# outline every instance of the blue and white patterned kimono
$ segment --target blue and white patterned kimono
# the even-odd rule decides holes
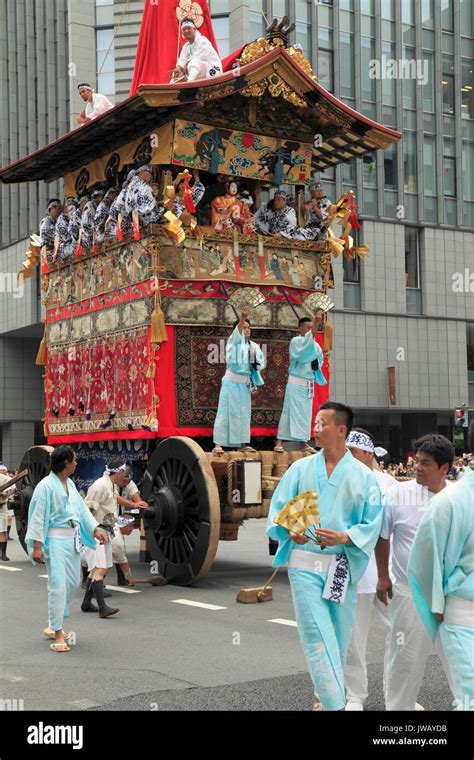
[[[419,525],[412,547],[408,567],[408,580],[415,605],[430,638],[434,641],[439,630],[441,644],[448,662],[452,680],[452,686],[458,710],[474,711],[474,671],[473,667],[474,649],[474,472],[467,472],[462,479],[450,488],[445,488],[433,498]],[[444,614],[444,620],[440,624],[433,613]]]
[[[59,239],[58,254],[58,258],[62,260],[68,258],[73,253],[75,248],[72,237],[70,233],[70,225],[71,217],[66,213],[61,213],[56,221],[55,234]]]
[[[314,393],[314,383],[321,385],[328,384],[321,370],[324,359],[323,352],[310,330],[306,335],[294,337],[290,342],[289,350],[290,356],[289,377],[307,380],[306,385],[300,385],[289,382],[286,387],[284,403],[280,419],[277,436],[279,440],[306,442],[311,436],[311,429],[312,409]],[[313,360],[318,360],[320,369],[314,371],[310,365]]]
[[[239,382],[224,375],[220,392],[217,413],[214,425],[214,441],[216,445],[232,447],[250,443],[251,404],[251,388],[264,385],[260,372],[265,366],[264,354],[258,345],[252,341],[247,341],[237,325],[226,343],[226,359],[227,371],[241,377],[244,382]],[[256,370],[250,365],[254,360],[258,366]]]
[[[70,616],[69,601],[80,583],[80,557],[74,537],[50,537],[49,532],[51,528],[71,528],[71,520],[79,527],[81,543],[90,548],[96,548],[94,532],[98,524],[83,501],[71,479],[67,480],[69,498],[65,493],[60,480],[55,473],[51,473],[36,486],[29,508],[28,528],[25,540],[30,558],[32,558],[35,540],[41,542],[48,574],[48,594],[49,626],[56,631],[63,629],[63,620]]]
[[[278,567],[288,562],[294,549],[318,555],[344,555],[349,565],[349,580],[345,600],[339,603],[322,597],[328,573],[318,571],[316,561],[313,569],[290,568],[288,572],[301,644],[307,660],[315,694],[319,699],[324,710],[343,710],[345,706],[344,665],[354,623],[358,582],[363,575],[380,534],[382,519],[382,506],[380,488],[371,471],[347,452],[336,466],[328,480],[324,451],[298,461],[290,467],[281,480],[272,498],[266,532],[269,537],[280,542],[273,564]],[[302,545],[295,544],[290,538],[288,530],[274,523],[274,518],[289,501],[298,495],[309,490],[317,490],[322,528],[346,532],[353,544],[320,547],[312,541]]]

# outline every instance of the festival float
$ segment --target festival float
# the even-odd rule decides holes
[[[67,259],[48,264],[35,234],[21,272],[28,279],[40,265],[46,329],[37,361],[44,363],[45,429],[48,446],[36,446],[26,452],[19,470],[29,469],[17,487],[16,517],[20,538],[25,536],[29,500],[38,481],[48,473],[51,447],[61,443],[73,444],[79,461],[77,485],[84,487],[101,475],[105,458],[117,455],[143,464],[141,494],[150,506],[144,511],[140,560],[157,560],[161,575],[180,586],[195,583],[210,570],[220,540],[237,540],[239,526],[249,518],[266,518],[273,491],[289,465],[304,453],[272,451],[287,381],[289,340],[295,333],[298,317],[324,310],[318,340],[325,353],[324,372],[329,385],[315,387],[314,414],[329,394],[332,330],[329,314],[334,283],[331,262],[335,256],[366,258],[367,248],[355,245],[352,233],[358,225],[352,193],[331,204],[323,240],[291,240],[278,235],[258,235],[251,227],[226,225],[228,205],[221,203],[217,225],[192,205],[190,180],[196,170],[207,190],[223,177],[244,187],[254,209],[259,207],[263,191],[282,185],[293,188],[298,223],[304,225],[305,190],[316,174],[371,151],[389,148],[401,135],[364,117],[323,89],[300,48],[288,42],[292,28],[287,19],[272,22],[265,37],[248,44],[224,61],[223,74],[194,83],[164,84],[175,63],[180,18],[192,11],[186,0],[173,0],[171,55],[163,55],[166,35],[158,36],[160,6],[146,2],[131,96],[103,115],[0,171],[2,183],[64,180],[64,197],[80,196],[98,186],[120,185],[130,168],[140,162],[154,166],[156,196],[174,203],[178,194],[186,209],[179,218],[169,210],[161,223],[142,229],[135,218],[131,234],[78,251]],[[266,352],[265,386],[253,396],[252,441],[258,452],[212,454],[212,434],[222,376],[225,370],[224,349],[236,312],[244,304],[256,306],[252,313],[252,337]],[[207,7],[192,3],[195,22],[211,36],[212,27]]]

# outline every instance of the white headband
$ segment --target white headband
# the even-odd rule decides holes
[[[385,456],[388,452],[384,449],[380,447],[374,447],[374,443],[369,436],[363,433],[355,431],[352,431],[346,439],[346,446],[349,448],[355,448],[375,454],[380,457]]]
[[[104,473],[105,475],[116,474],[120,472],[126,471],[128,469],[128,465],[126,463],[117,468],[110,468],[106,465]]]

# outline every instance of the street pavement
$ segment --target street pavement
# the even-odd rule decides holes
[[[32,566],[17,540],[8,544],[10,563],[0,562],[0,650],[3,658],[0,673],[0,699],[21,699],[24,710],[136,710],[145,711],[216,710],[245,711],[275,710],[308,711],[312,698],[312,688],[299,642],[286,572],[282,569],[273,581],[273,602],[245,605],[234,601],[239,588],[263,585],[272,572],[265,534],[265,520],[250,520],[241,527],[238,542],[221,542],[212,570],[196,587],[137,586],[130,594],[116,589],[108,603],[120,607],[120,614],[102,621],[97,615],[80,612],[81,590],[75,595],[66,629],[74,633],[76,643],[67,654],[52,653],[42,631],[47,622],[47,583],[45,566]],[[431,655],[418,701],[428,710],[452,710],[452,697],[438,656]],[[365,708],[370,711],[383,710],[382,681],[383,640],[382,629],[374,615],[368,646],[369,699]],[[147,577],[147,566],[139,563],[139,536],[137,530],[127,540],[130,561],[137,577]],[[116,583],[114,567],[109,573],[109,585]]]

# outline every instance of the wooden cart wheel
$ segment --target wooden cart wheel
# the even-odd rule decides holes
[[[149,504],[143,515],[148,548],[152,559],[157,561],[159,571],[169,582],[181,585],[191,585],[206,575],[212,564],[217,550],[220,532],[220,500],[213,470],[202,448],[189,437],[170,437],[158,446],[150,459],[144,478],[142,496]]]
[[[20,542],[26,553],[27,550],[25,542],[25,537],[27,529],[29,505],[35,488],[41,480],[49,474],[51,465],[50,458],[54,448],[50,446],[34,446],[29,449],[23,457],[19,470],[28,469],[28,475],[23,478],[16,486],[15,497],[13,503],[17,531]]]

